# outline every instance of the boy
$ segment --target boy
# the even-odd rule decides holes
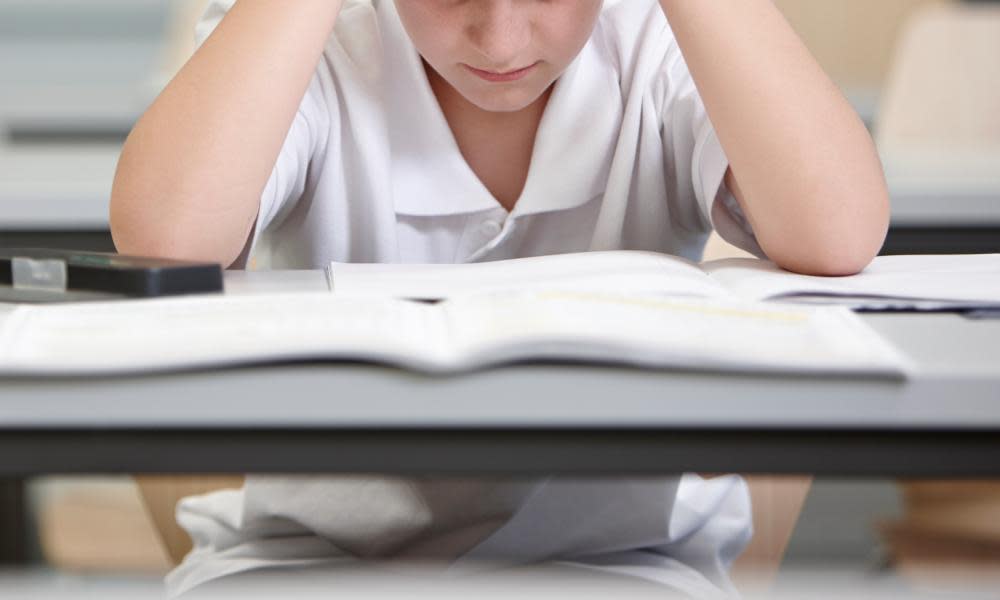
[[[240,266],[264,235],[270,243],[270,265],[285,268],[321,268],[331,262],[471,262],[574,251],[630,249],[666,252],[697,260],[713,226],[728,240],[789,270],[819,275],[847,275],[861,270],[877,254],[888,226],[888,197],[878,157],[863,125],[768,0],[215,0],[201,25],[199,51],[137,124],[123,151],[112,197],[112,233],[121,252],[209,260]],[[366,478],[249,478],[243,490],[194,498],[181,504],[180,519],[199,543],[170,581],[175,593],[220,575],[256,567],[358,557],[424,557],[528,561],[562,559],[591,568],[625,571],[694,594],[728,587],[725,570],[749,536],[747,497],[739,478],[603,482],[416,481]]]

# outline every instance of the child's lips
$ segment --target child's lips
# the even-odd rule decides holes
[[[501,72],[479,69],[466,64],[462,64],[465,68],[475,75],[486,81],[494,83],[502,83],[513,82],[524,78],[536,68],[539,63],[537,62],[529,66],[511,71]]]

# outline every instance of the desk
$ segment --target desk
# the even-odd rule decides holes
[[[948,148],[943,150],[923,151],[916,149],[883,153],[882,157],[892,197],[892,225],[882,253],[888,254],[1000,253],[1000,150]]]
[[[156,95],[154,86],[140,82],[156,53],[157,43],[140,40],[101,41],[95,40],[57,41],[0,40],[0,161],[0,232],[107,232],[110,192],[122,143],[133,124]],[[99,6],[73,7],[67,1],[67,11],[79,10],[90,15],[92,26],[106,26],[108,18],[94,18],[94,11],[111,9]],[[15,21],[28,19],[37,9],[24,4],[24,15],[6,15]],[[118,3],[124,18],[142,8]],[[13,62],[1,60],[5,56],[19,57]],[[147,12],[157,8],[145,1]],[[139,20],[139,14],[132,14],[129,20]],[[51,18],[39,22],[54,24]]]
[[[429,377],[380,366],[353,364],[297,364],[124,378],[0,379],[0,476],[15,477],[39,473],[372,472],[459,474],[498,473],[650,474],[689,471],[881,476],[1000,476],[1000,321],[972,321],[956,315],[874,315],[864,318],[918,363],[920,372],[910,381],[702,374],[562,365],[522,365],[445,378]],[[229,293],[251,293],[276,289],[325,289],[322,272],[228,273]]]
[[[61,147],[39,146],[13,147],[0,144],[0,231],[107,231],[111,188],[120,147],[115,145],[98,145],[78,147]]]
[[[683,373],[556,365],[516,366],[447,378],[434,378],[378,366],[351,364],[298,364],[125,378],[65,379],[0,378],[0,478],[0,530],[12,532],[24,522],[19,478],[42,473],[383,472],[431,474],[563,473],[644,475],[684,471],[881,476],[995,476],[1000,474],[1000,321],[971,321],[955,315],[868,315],[865,319],[912,357],[921,370],[910,382]],[[321,271],[271,273],[227,272],[228,293],[328,289]],[[24,560],[23,544],[0,550],[0,563]]]

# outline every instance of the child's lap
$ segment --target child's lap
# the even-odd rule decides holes
[[[275,597],[326,598],[332,595],[354,598],[399,598],[540,597],[606,598],[722,597],[723,593],[690,567],[669,559],[653,566],[642,551],[632,551],[580,561],[557,561],[534,565],[501,568],[494,565],[471,566],[457,574],[441,564],[375,562],[343,557],[305,566],[265,566],[215,579],[180,596],[185,599],[212,598],[271,598]]]

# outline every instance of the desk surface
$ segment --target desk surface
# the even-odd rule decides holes
[[[337,363],[284,365],[126,378],[0,379],[0,474],[39,472],[399,471],[412,472],[517,472],[640,473],[682,471],[805,472],[829,474],[1000,475],[1000,321],[972,321],[956,315],[868,315],[864,319],[915,361],[919,373],[908,381],[712,374],[566,365],[522,365],[451,377],[431,377],[380,366]],[[249,293],[278,289],[324,289],[327,281],[321,272],[228,273],[228,293]]]

